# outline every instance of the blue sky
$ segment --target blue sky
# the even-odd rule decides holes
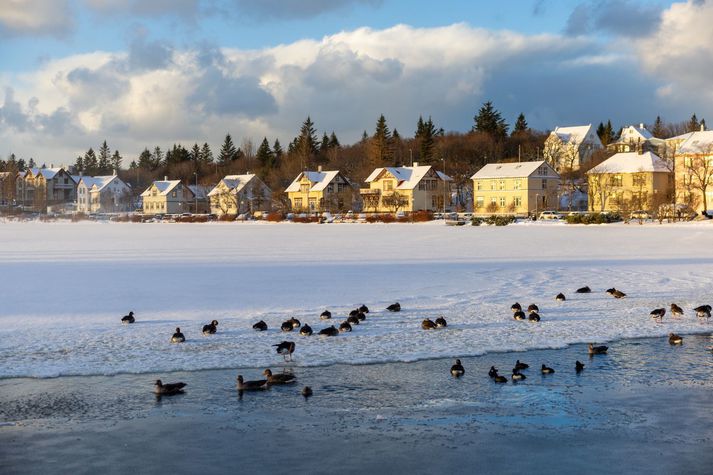
[[[713,105],[708,79],[713,71],[712,1],[574,0],[431,1],[369,0],[0,0],[0,156],[58,154],[73,156],[105,138],[131,155],[150,145],[198,141],[219,142],[224,132],[258,141],[264,136],[289,141],[305,116],[311,113],[320,131],[334,129],[344,142],[355,141],[383,112],[392,126],[409,135],[419,114],[432,115],[437,124],[449,130],[468,131],[479,104],[491,99],[511,123],[519,112],[525,112],[531,126],[544,130],[563,125],[613,120],[616,126],[652,121],[659,114],[672,121],[686,120],[693,111],[703,118]]]

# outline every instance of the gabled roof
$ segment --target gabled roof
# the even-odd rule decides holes
[[[56,176],[59,172],[63,171],[63,168],[32,168],[28,170],[34,175],[37,176],[40,174],[47,180],[50,180]]]
[[[614,155],[587,172],[587,174],[606,173],[627,173],[650,172],[670,172],[670,170],[659,156],[651,152],[647,152],[640,154],[636,152],[622,152]]]
[[[228,175],[224,177],[221,181],[228,189],[231,193],[238,193],[257,175],[253,174],[244,174],[242,175]],[[207,196],[213,196],[219,193],[219,188],[218,190],[217,184],[208,194]]]
[[[97,176],[93,177],[89,176],[82,176],[80,180],[88,189],[92,189],[95,185],[98,192],[100,191],[113,181],[116,177],[117,180],[119,178],[115,175],[110,175],[106,176]]]
[[[540,161],[519,162],[507,163],[493,163],[487,164],[472,176],[471,179],[507,178],[524,178],[533,175],[542,165],[546,165],[551,172],[547,176],[560,177],[557,173],[545,160]]]
[[[562,142],[566,143],[579,144],[583,143],[592,130],[592,124],[581,126],[556,127],[552,134],[555,134]],[[599,143],[601,145],[600,141],[597,136],[594,143]]]
[[[376,180],[381,176],[383,172],[388,172],[397,179],[398,183],[396,189],[414,189],[432,168],[431,166],[415,166],[411,167],[388,167],[378,168],[373,171],[365,181],[369,183]],[[435,172],[438,178],[445,181],[453,181],[450,177],[436,170]]]
[[[341,173],[337,170],[335,171],[305,171],[300,173],[286,189],[285,192],[296,192],[300,190],[300,182],[303,177],[306,177],[311,183],[310,191],[322,191]]]
[[[713,154],[713,131],[698,131],[687,134],[689,136],[678,146],[678,153],[685,154]]]
[[[623,128],[619,141],[622,142],[626,140],[635,140],[639,139],[643,141],[649,140],[654,138],[652,134],[645,128],[643,124],[639,124],[638,127],[633,125]]]
[[[180,184],[180,180],[165,180],[161,181],[154,181],[140,196],[150,196],[151,187],[155,185],[160,195],[166,195]]]
[[[193,194],[195,198],[201,200],[206,198],[209,194],[208,190],[215,187],[204,186],[202,185],[188,185],[188,187]]]

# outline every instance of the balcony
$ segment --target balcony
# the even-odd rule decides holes
[[[361,196],[362,195],[369,196],[374,196],[378,197],[381,193],[381,190],[379,189],[361,188],[359,191]]]

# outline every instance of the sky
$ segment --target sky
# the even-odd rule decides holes
[[[289,142],[309,114],[320,133],[334,131],[343,143],[352,143],[373,129],[380,114],[403,136],[412,136],[419,116],[431,116],[437,127],[464,132],[472,128],[474,115],[484,101],[491,101],[510,124],[523,112],[530,126],[539,130],[611,120],[615,126],[653,122],[657,115],[670,122],[713,116],[713,0],[664,1],[620,0],[441,0],[47,0],[0,0],[0,158],[12,154],[41,163],[72,164],[76,156],[106,140],[125,157],[125,165],[147,147],[208,142],[216,150],[228,132],[239,145],[244,139]]]

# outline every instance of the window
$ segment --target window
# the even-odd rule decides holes
[[[294,201],[294,207],[297,209],[301,209],[302,207],[302,198],[295,198]]]
[[[384,190],[387,191],[392,191],[393,189],[393,181],[389,180],[385,180],[384,183]]]
[[[495,184],[496,186],[495,180],[490,180],[490,190],[493,191],[495,190]]]
[[[504,180],[500,180],[499,183],[499,190],[501,190],[501,191],[505,189],[505,182]]]
[[[177,191],[174,190],[172,193],[172,197],[175,198],[177,197]]]
[[[501,207],[505,207],[506,205],[506,198],[504,197],[500,197],[499,200],[499,204]]]
[[[338,193],[342,193],[344,190],[346,185],[345,184],[340,182],[341,183],[337,183],[337,191]]]
[[[687,168],[691,168],[692,166],[692,161],[691,157],[685,157],[684,160],[684,166]]]
[[[476,189],[479,191],[483,190],[482,189],[482,183],[481,181],[477,181],[476,184]]]
[[[547,181],[546,179],[542,179],[542,188],[543,190],[547,189]]]
[[[331,193],[330,194],[334,192],[334,188],[333,184],[329,184],[327,187],[327,193]]]
[[[316,208],[316,202],[317,204],[316,198],[309,198],[308,203],[310,211],[311,210],[315,210]]]
[[[645,186],[646,182],[646,176],[643,174],[634,174],[633,177],[633,185],[636,186]]]
[[[497,205],[497,198],[495,197],[491,197],[491,204],[493,204]]]
[[[517,196],[518,197],[514,197],[513,202],[516,207],[521,207],[522,205],[522,201],[521,197]]]
[[[516,179],[514,183],[514,189],[516,190],[520,190],[522,185],[522,180],[520,179]]]
[[[476,208],[483,208],[484,206],[484,198],[483,196],[479,196],[477,197],[476,198]]]
[[[611,186],[621,187],[623,183],[623,179],[622,175],[612,175],[611,178]]]

